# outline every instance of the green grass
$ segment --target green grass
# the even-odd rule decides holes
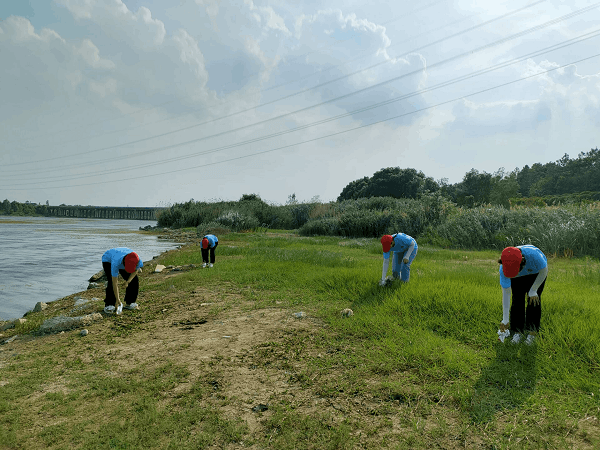
[[[272,396],[268,414],[258,418],[260,430],[252,434],[244,420],[226,415],[222,408],[232,401],[224,387],[215,395],[216,380],[226,379],[218,358],[208,363],[206,375],[194,377],[184,362],[165,359],[158,367],[142,363],[115,378],[117,357],[103,350],[89,361],[73,355],[66,347],[48,348],[15,357],[9,365],[0,368],[0,380],[15,380],[0,389],[0,448],[238,448],[240,441],[254,448],[292,449],[401,448],[475,448],[498,449],[527,448],[600,448],[600,276],[600,264],[594,259],[550,259],[548,280],[543,295],[542,330],[535,346],[498,344],[496,330],[502,315],[496,251],[447,250],[421,246],[412,267],[410,283],[379,287],[382,259],[377,239],[347,239],[332,237],[299,237],[291,233],[234,233],[220,237],[215,269],[183,272],[158,284],[141,288],[155,292],[154,302],[167,294],[186,299],[196,286],[208,286],[221,296],[234,289],[250,309],[287,308],[291,312],[304,311],[324,324],[309,331],[284,330],[281,338],[256,346],[251,364],[287,373],[289,383],[312,395],[316,406],[289,397]],[[158,302],[155,309],[117,318],[102,340],[110,341],[133,334],[162,313]],[[36,406],[44,415],[47,427],[31,427],[35,416],[24,414],[28,398],[56,379],[67,388],[39,396]],[[198,247],[171,253],[160,262],[179,266],[201,262]],[[89,403],[96,406],[92,414],[76,426],[71,423]],[[339,310],[352,307],[355,316],[342,319]],[[70,337],[69,346],[85,345]],[[81,352],[92,353],[96,347],[91,344]],[[226,306],[219,306],[212,314],[228,310]]]

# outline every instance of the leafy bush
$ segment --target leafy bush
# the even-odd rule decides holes
[[[158,226],[178,228],[187,227],[196,227],[202,224],[217,222],[225,226],[229,226],[233,223],[244,222],[234,227],[247,225],[250,229],[259,226],[274,228],[292,228],[293,218],[290,212],[279,206],[269,205],[254,194],[244,195],[239,202],[223,201],[209,203],[205,202],[189,202],[181,204],[176,204],[167,209],[162,211],[158,219]]]
[[[261,225],[256,217],[233,210],[226,212],[215,220],[219,224],[228,228],[234,231],[239,231],[253,229]]]
[[[460,208],[436,194],[423,195],[418,199],[397,199],[389,197],[375,197],[326,203],[296,203],[285,205],[271,205],[253,194],[242,197],[239,202],[189,202],[175,205],[163,211],[159,219],[159,226],[182,227],[197,227],[198,233],[203,234],[216,230],[239,231],[259,228],[296,229],[304,236],[321,235],[352,237],[376,237],[397,232],[404,232],[427,244],[453,248],[478,249],[501,249],[507,246],[527,244],[536,245],[547,254],[600,257],[600,210],[596,204],[566,205],[559,207],[514,207],[510,210],[502,207]]]
[[[346,200],[338,203],[332,204],[327,208],[314,208],[309,219],[299,230],[299,234],[306,235],[324,234],[350,237],[376,237],[397,232],[403,232],[417,238],[427,227],[436,225],[444,220],[451,212],[452,206],[448,201],[437,195],[426,195],[417,200],[411,199],[397,199],[389,197],[380,197],[362,198],[355,200]],[[319,210],[323,211],[324,216],[320,217],[313,213]]]

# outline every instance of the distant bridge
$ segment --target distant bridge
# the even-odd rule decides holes
[[[120,219],[143,220],[157,220],[157,212],[165,208],[137,207],[110,207],[88,206],[47,206],[47,215],[57,217],[91,218],[100,219]]]

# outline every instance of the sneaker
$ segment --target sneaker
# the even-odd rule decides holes
[[[518,344],[522,339],[522,335],[519,333],[515,333],[512,339],[512,343],[514,344]]]
[[[208,265],[205,263],[204,263],[202,264],[202,268],[204,268]]]
[[[139,308],[138,304],[134,302],[134,303],[129,304],[124,306],[124,308],[130,310],[134,310],[139,309]]]
[[[535,339],[535,335],[531,334],[529,334],[526,339],[526,341],[525,341],[527,345],[532,345],[534,343]]]
[[[109,314],[113,314],[115,311],[115,307],[111,305],[104,307],[104,313]]]
[[[122,313],[123,308],[123,304],[122,303],[117,307],[116,312],[116,314],[119,315]]]
[[[213,264],[211,262],[209,265],[209,268],[213,268]]]

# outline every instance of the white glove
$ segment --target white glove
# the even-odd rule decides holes
[[[510,336],[510,332],[509,330],[505,330],[503,331],[499,329],[497,333],[498,333],[498,337],[499,341],[503,343],[506,338]]]

